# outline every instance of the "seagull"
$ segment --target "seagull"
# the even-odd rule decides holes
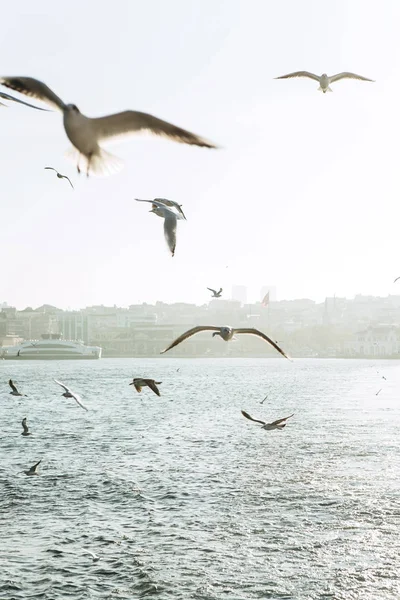
[[[0,92],[0,98],[18,103],[35,109],[47,112],[49,111],[40,107],[35,106],[31,104],[16,98],[10,95],[3,92]],[[6,106],[6,105],[0,102],[1,107],[2,106]]]
[[[138,201],[156,202],[166,205],[164,206],[175,208],[182,217],[186,220],[186,217],[182,209],[182,205],[181,205],[174,201],[163,198],[154,198],[154,200],[146,200],[134,199]]]
[[[382,388],[378,390],[375,395],[378,396],[379,394],[382,390]]]
[[[77,167],[78,173],[81,172],[79,164],[81,157],[86,166],[86,174],[93,173],[99,175],[106,175],[120,170],[122,164],[120,160],[100,147],[99,142],[114,138],[137,133],[141,131],[165,137],[177,142],[209,148],[217,148],[214,144],[190,132],[147,113],[129,110],[98,118],[89,118],[82,114],[75,104],[66,104],[44,83],[32,77],[9,76],[0,78],[0,83],[11,89],[46,102],[63,113],[64,128],[67,136],[76,150],[71,153],[78,158]]]
[[[162,354],[168,351],[182,342],[191,336],[202,331],[214,331],[212,337],[218,335],[225,341],[230,341],[235,334],[246,334],[244,333],[255,335],[265,340],[287,359],[291,360],[281,348],[271,339],[263,333],[254,328],[239,328],[208,326],[196,326],[180,336],[175,340],[165,349],[160,353]]]
[[[142,387],[148,386],[157,396],[160,396],[160,393],[157,387],[157,385],[159,385],[163,382],[156,382],[155,380],[151,379],[138,378],[134,378],[132,382],[128,385],[134,385],[135,388],[140,394]]]
[[[260,400],[260,404],[263,404],[268,397],[268,395],[266,395],[264,399],[261,401]]]
[[[396,283],[400,278],[400,276],[396,278],[393,283]]]
[[[38,475],[37,469],[39,465],[41,462],[41,460],[40,460],[28,470],[24,471],[25,474],[29,476],[36,475]]]
[[[55,382],[62,387],[65,391],[62,395],[66,398],[73,398],[77,403],[80,406],[85,410],[88,411],[88,408],[82,403],[81,398],[79,395],[73,392],[66,386],[61,382],[55,379],[54,380]]]
[[[166,241],[173,257],[175,252],[176,244],[176,237],[177,219],[183,219],[183,217],[179,214],[166,207],[163,203],[155,200],[146,200],[136,199],[137,201],[144,202],[148,202],[152,204],[152,209],[148,212],[152,212],[157,215],[164,218],[164,233]]]
[[[299,71],[275,78],[276,79],[281,79],[302,77],[306,77],[314,80],[320,83],[320,87],[317,89],[324,93],[334,91],[330,88],[330,84],[345,78],[354,79],[365,81],[373,82],[374,80],[369,79],[365,77],[349,72],[343,72],[335,75],[329,76],[325,73],[320,76],[307,71]]]
[[[23,436],[27,436],[32,435],[29,431],[29,430],[26,420],[27,422],[26,416],[24,419],[23,417],[22,423],[23,431],[21,435]]]
[[[223,289],[221,287],[218,292],[216,290],[207,287],[208,290],[212,292],[212,297],[219,298],[221,297]]]
[[[269,423],[256,419],[252,418],[248,413],[242,410],[241,411],[242,415],[246,418],[252,421],[262,424],[262,429],[269,430],[282,429],[287,425],[286,421],[293,416],[294,416],[294,413],[284,418],[279,419],[273,422]]]
[[[57,178],[62,179],[66,179],[70,184],[73,190],[74,188],[74,187],[68,176],[63,175],[60,173],[55,169],[47,166],[47,167],[43,168],[46,170],[52,170],[56,172]]]
[[[23,396],[27,397],[28,396],[19,392],[11,379],[9,380],[9,384],[12,389],[13,390],[9,393],[14,396],[18,396],[22,397]]]
[[[85,548],[82,552],[86,554],[88,554],[92,557],[93,561],[94,562],[98,562],[100,559],[100,557],[91,551],[86,549]]]

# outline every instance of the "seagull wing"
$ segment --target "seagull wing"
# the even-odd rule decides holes
[[[80,407],[84,409],[86,411],[88,411],[88,408],[82,403],[81,398],[79,395],[71,392],[70,391],[71,395]]]
[[[188,131],[146,113],[130,110],[98,118],[91,119],[92,126],[94,127],[99,141],[119,137],[135,134],[141,131],[160,136],[165,137],[177,142],[211,148],[218,148],[214,144]]]
[[[155,383],[155,381],[151,380],[145,380],[149,388],[158,396],[160,396],[161,395],[158,388]]]
[[[294,416],[294,413],[284,418],[279,419],[274,421],[268,425],[280,425],[278,424],[282,423],[293,416]]]
[[[260,337],[266,341],[271,345],[282,355],[289,360],[291,360],[289,356],[271,339],[266,335],[258,330],[254,328],[238,328],[240,329],[235,329],[233,330],[234,334],[236,333],[240,334],[241,333],[246,333],[255,335]]]
[[[173,256],[174,256],[176,245],[176,237],[177,223],[177,219],[174,213],[168,209],[165,209],[164,228],[164,235],[167,242],[169,248]]]
[[[136,390],[140,393],[142,389],[142,386],[137,382],[133,382],[133,384]]]
[[[209,288],[207,287],[208,290],[212,292],[216,295],[217,294],[216,290],[215,290],[211,288]]]
[[[400,278],[400,277],[397,277],[394,281],[393,283],[396,283]]]
[[[10,386],[14,392],[18,393],[18,391],[12,380],[10,378],[9,383]]]
[[[374,82],[374,80],[349,72],[343,72],[329,77],[331,83],[346,78],[355,79],[365,81]]]
[[[241,410],[242,415],[246,418],[250,420],[261,424],[263,425],[267,424],[263,421],[255,419],[249,415],[246,411]]]
[[[49,110],[39,107],[35,106],[31,104],[16,98],[7,94],[3,92],[0,92],[0,97],[7,100],[16,102],[21,104],[38,110],[45,111],[47,112]]]
[[[36,464],[31,467],[30,466],[29,472],[31,473],[35,473],[35,472],[37,468],[41,462],[41,460],[36,463]]]
[[[74,188],[74,187],[68,176],[62,175],[62,178],[66,179],[70,184],[72,188],[73,190]]]
[[[189,330],[184,333],[175,340],[165,349],[161,353],[165,353],[185,340],[193,335],[202,331],[220,331],[220,327],[210,326],[197,326]]]
[[[28,433],[29,431],[29,429],[26,422],[26,418],[25,417],[22,421],[22,428],[23,426],[24,433]]]
[[[4,86],[31,97],[41,100],[62,111],[65,109],[65,104],[46,84],[34,78],[26,77],[0,77],[0,83]]]
[[[284,79],[289,78],[306,77],[312,79],[319,82],[321,78],[317,75],[310,72],[304,71],[300,71],[296,72],[290,73],[289,74],[274,78],[277,79]]]
[[[72,393],[71,392],[70,388],[69,388],[65,385],[59,381],[55,379],[54,380],[55,382],[62,387],[65,391],[66,392]]]
[[[159,202],[165,205],[166,206],[175,208],[186,221],[186,218],[183,211],[181,207],[177,202],[170,200],[162,198],[155,198],[154,200]]]
[[[58,174],[58,172],[55,168],[47,166],[43,168],[46,170],[52,170]]]

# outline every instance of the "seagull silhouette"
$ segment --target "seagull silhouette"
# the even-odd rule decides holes
[[[161,202],[154,200],[146,200],[136,199],[136,201],[144,202],[148,202],[152,204],[152,209],[148,212],[152,212],[158,216],[164,218],[164,233],[165,239],[173,257],[175,252],[176,244],[176,239],[177,219],[183,219],[184,217],[168,208]]]
[[[39,465],[41,462],[41,460],[36,463],[36,464],[29,468],[29,470],[25,470],[24,473],[29,476],[38,475],[38,474],[37,470]]]
[[[161,395],[157,387],[157,385],[159,385],[163,382],[156,382],[156,381],[152,379],[138,378],[134,378],[132,382],[128,385],[134,385],[135,389],[140,393],[143,387],[148,386],[157,396]]]
[[[208,290],[212,292],[212,297],[219,298],[221,297],[223,289],[221,287],[218,292],[216,290],[207,287]]]
[[[219,335],[224,341],[230,341],[235,334],[251,334],[262,338],[271,345],[281,354],[287,359],[291,360],[281,348],[270,338],[255,328],[239,328],[208,326],[197,326],[187,331],[175,340],[165,349],[160,353],[162,354],[168,351],[190,337],[202,331],[214,331],[212,337]]]
[[[355,79],[365,81],[374,82],[374,80],[369,79],[365,77],[349,72],[344,72],[331,76],[329,76],[325,73],[320,76],[307,71],[298,71],[274,78],[277,79],[284,79],[291,78],[304,77],[312,79],[319,82],[320,86],[318,90],[324,93],[334,91],[330,88],[330,84],[345,78],[350,79]]]
[[[46,170],[50,170],[54,171],[59,179],[66,179],[70,184],[73,190],[74,188],[74,187],[68,176],[63,175],[56,170],[55,168],[47,166],[47,167],[43,168]]]
[[[88,411],[88,408],[83,404],[80,396],[74,392],[71,391],[66,385],[59,381],[55,379],[54,380],[55,382],[62,387],[65,391],[62,395],[63,396],[67,398],[72,398],[76,401],[78,405],[86,411]]]
[[[294,413],[286,417],[279,419],[276,420],[270,423],[267,423],[263,421],[256,419],[255,419],[249,415],[246,411],[242,410],[241,411],[242,415],[247,419],[248,419],[254,422],[259,423],[262,425],[262,429],[267,430],[271,430],[278,429],[280,430],[286,426],[286,421],[293,416],[294,416]]]
[[[98,175],[108,175],[121,169],[122,165],[120,160],[100,147],[99,143],[110,139],[144,132],[168,138],[173,141],[182,143],[210,148],[217,148],[214,144],[186,130],[146,113],[129,110],[98,118],[89,118],[82,114],[75,104],[66,104],[43,82],[34,78],[21,76],[0,77],[0,83],[9,88],[26,95],[46,102],[63,113],[63,121],[66,134],[75,149],[72,153],[73,158],[77,158],[77,169],[80,174],[80,158],[85,164],[87,177],[91,173]]]
[[[29,428],[28,428],[26,416],[24,419],[23,417],[22,423],[23,431],[21,435],[23,436],[27,436],[32,435],[30,431],[29,433]]]
[[[27,395],[25,394],[20,393],[16,387],[11,379],[9,381],[9,386],[10,386],[12,390],[10,393],[11,395],[16,396],[23,397],[21,396],[27,397]]]

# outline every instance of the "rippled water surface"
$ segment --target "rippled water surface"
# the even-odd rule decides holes
[[[394,361],[297,360],[292,363],[282,359],[220,359],[180,360],[167,358],[155,360],[111,359],[89,362],[31,362],[1,361],[0,424],[0,599],[131,599],[144,597],[183,600],[321,599],[344,600],[400,599],[400,528],[400,365]],[[268,421],[295,412],[284,431],[267,432],[241,417],[240,408]],[[160,399],[145,387],[140,395],[128,384],[134,375],[162,380]],[[53,376],[80,393],[90,412],[85,412],[72,400],[63,398]],[[10,376],[29,397],[20,399],[9,395],[7,382]],[[41,459],[40,476],[28,478],[22,471]],[[25,415],[34,435],[24,439],[20,422]],[[82,551],[87,548],[101,556],[97,563]]]

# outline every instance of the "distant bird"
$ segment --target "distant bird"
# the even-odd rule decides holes
[[[216,290],[207,287],[208,290],[212,292],[212,297],[218,298],[221,297],[223,289],[221,287],[218,292]]]
[[[17,355],[15,356],[19,357],[21,352],[21,350],[18,350]]]
[[[82,552],[86,554],[88,554],[92,557],[93,561],[94,562],[98,562],[100,559],[100,557],[93,552],[89,550],[85,549]]]
[[[386,377],[384,376],[381,377],[385,380],[386,380]]]
[[[12,391],[10,393],[11,395],[16,396],[23,397],[21,396],[27,397],[27,395],[25,394],[20,393],[16,387],[11,379],[9,381],[9,385],[12,389]]]
[[[173,208],[175,208],[182,217],[186,220],[186,217],[182,209],[182,205],[181,205],[174,201],[163,198],[154,198],[154,200],[146,200],[134,199],[138,201],[157,202],[163,204],[168,207]]]
[[[393,283],[396,283],[400,278],[400,276],[396,278]]]
[[[260,404],[263,404],[268,397],[268,396],[269,395],[265,396],[265,397],[261,402],[260,400]]]
[[[285,427],[287,423],[286,424],[287,419],[291,418],[294,414],[294,413],[284,418],[279,419],[273,422],[269,423],[256,419],[252,418],[248,413],[242,410],[241,411],[242,415],[247,419],[251,420],[251,421],[262,424],[262,429],[269,430],[281,429]]]
[[[304,71],[298,71],[282,76],[274,78],[277,79],[282,79],[302,77],[306,77],[314,80],[319,82],[320,86],[318,90],[324,93],[334,91],[330,88],[330,84],[345,78],[351,79],[355,79],[365,81],[374,82],[374,80],[369,79],[365,77],[349,72],[344,72],[331,76],[329,76],[325,73],[319,76],[310,72]]]
[[[117,137],[125,137],[129,134],[144,132],[168,138],[177,142],[211,148],[217,148],[214,144],[192,133],[146,113],[130,110],[98,118],[89,118],[80,113],[79,109],[73,104],[66,104],[44,83],[34,78],[16,76],[0,77],[0,83],[11,89],[46,102],[63,113],[64,128],[67,136],[76,150],[73,155],[78,158],[77,167],[78,173],[82,172],[79,164],[81,157],[85,165],[87,177],[91,173],[103,175],[118,171],[122,165],[120,160],[100,147],[99,143]]]
[[[235,328],[227,327],[205,326],[198,326],[189,330],[180,336],[175,340],[164,350],[160,353],[165,353],[191,336],[202,331],[214,331],[212,337],[218,335],[225,341],[230,341],[235,334],[246,334],[244,333],[255,335],[265,340],[287,359],[291,360],[281,348],[271,339],[263,333],[254,328]]]
[[[378,390],[375,395],[378,396],[379,394],[382,390],[382,388]]]
[[[28,424],[27,426],[27,421],[26,416],[24,419],[23,417],[22,423],[23,431],[21,435],[23,436],[27,436],[32,435],[29,431]]]
[[[28,470],[25,470],[24,473],[29,476],[38,475],[38,474],[37,470],[39,465],[41,462],[41,460],[40,460]]]
[[[137,201],[144,202],[148,202],[152,204],[152,209],[148,212],[152,212],[158,216],[164,218],[164,235],[168,246],[170,250],[173,258],[175,252],[176,244],[176,239],[177,219],[184,219],[181,215],[173,211],[168,208],[162,203],[158,201],[154,200],[146,200],[136,199]]]
[[[88,408],[83,404],[80,396],[74,392],[73,392],[65,385],[61,382],[55,379],[54,380],[55,382],[62,387],[65,391],[62,395],[63,397],[68,398],[73,398],[77,403],[80,406],[85,410],[88,411]]]
[[[155,380],[151,379],[138,378],[134,378],[132,382],[128,385],[134,385],[135,389],[140,393],[142,389],[142,387],[149,387],[157,396],[161,395],[157,387],[157,385],[159,385],[163,382],[156,382]]]
[[[31,104],[16,98],[3,92],[0,92],[0,98],[18,103],[29,107],[32,108],[43,111],[48,112],[48,110],[40,107],[35,106]],[[6,105],[0,102],[1,107],[2,106],[6,106]]]
[[[57,170],[52,167],[48,167],[48,166],[43,169],[48,170],[53,170],[56,174],[58,179],[66,179],[70,184],[73,190],[74,188],[74,187],[68,176],[63,175],[57,171]]]

